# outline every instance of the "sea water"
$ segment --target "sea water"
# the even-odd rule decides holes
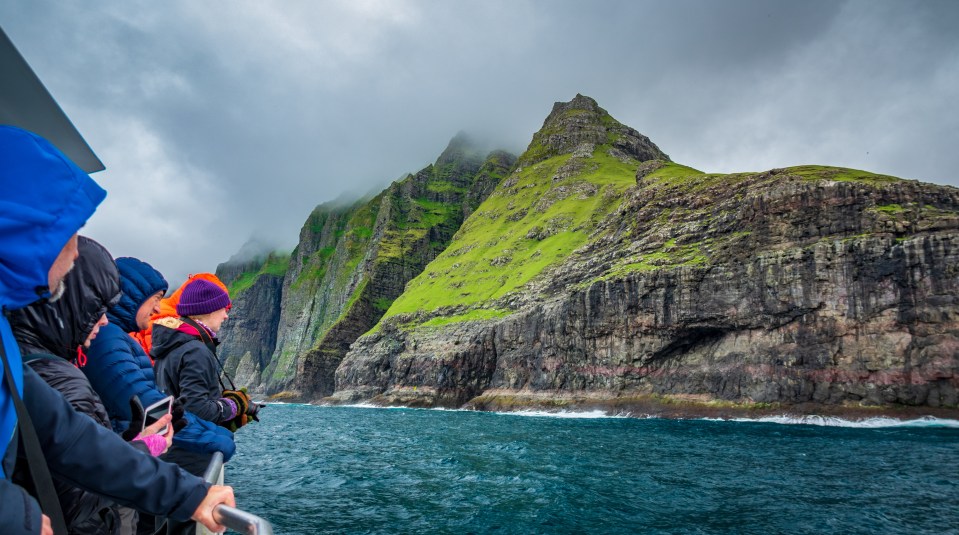
[[[227,466],[227,483],[235,487],[239,507],[270,520],[277,534],[356,533],[818,533],[920,534],[959,533],[959,421],[927,419],[909,422],[881,419],[855,423],[823,418],[734,421],[644,419],[587,414],[508,413],[290,405],[271,405],[261,411],[262,420],[237,431],[238,452]]]

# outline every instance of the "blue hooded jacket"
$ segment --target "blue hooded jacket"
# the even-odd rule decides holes
[[[44,139],[15,127],[0,126],[0,306],[4,311],[0,324],[0,334],[11,372],[22,396],[21,359],[6,317],[6,311],[25,307],[41,298],[49,297],[48,271],[63,247],[83,225],[106,195],[105,191]],[[6,381],[0,381],[0,458],[6,452],[16,425],[16,415]],[[4,467],[3,476],[10,476]]]
[[[136,322],[136,314],[140,306],[150,297],[158,292],[166,290],[168,286],[161,274],[148,264],[137,259],[127,257],[115,259],[119,272],[122,295],[119,302],[107,312],[110,323],[102,328],[87,351],[88,361],[82,369],[105,405],[115,431],[119,433],[129,428],[131,416],[130,399],[135,394],[147,406],[167,396],[157,388],[152,364],[140,345],[126,333],[140,329]],[[174,435],[174,445],[187,451],[202,453],[222,452],[226,461],[236,452],[233,435],[230,431],[187,412],[183,415],[189,424]]]
[[[106,194],[93,180],[44,139],[16,127],[0,126],[0,309],[0,343],[18,391],[34,423],[42,451],[52,475],[118,503],[177,520],[184,520],[190,517],[206,494],[206,483],[174,466],[145,455],[131,447],[118,436],[86,416],[75,412],[65,399],[23,364],[6,315],[7,311],[24,307],[40,298],[49,297],[48,271],[64,246],[93,213]],[[5,535],[38,534],[41,528],[41,513],[37,502],[21,488],[10,481],[16,450],[16,414],[9,389],[0,366],[0,521]],[[77,448],[79,443],[90,447]]]

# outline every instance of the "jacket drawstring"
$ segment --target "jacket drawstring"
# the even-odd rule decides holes
[[[75,365],[78,369],[84,367],[87,363],[87,356],[83,350],[83,346],[77,346],[77,356],[75,360]]]

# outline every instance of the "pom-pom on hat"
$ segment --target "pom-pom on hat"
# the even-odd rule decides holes
[[[208,314],[232,305],[228,293],[214,283],[203,279],[197,279],[186,286],[181,295],[180,300],[176,307],[177,315],[186,316]]]

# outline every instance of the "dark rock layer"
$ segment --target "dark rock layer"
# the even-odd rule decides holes
[[[225,371],[232,376],[237,386],[245,386],[259,384],[261,371],[267,366],[275,348],[277,325],[280,315],[283,277],[265,274],[258,277],[251,286],[233,297],[233,307],[228,321],[224,322],[220,335],[222,342],[218,349]]]

